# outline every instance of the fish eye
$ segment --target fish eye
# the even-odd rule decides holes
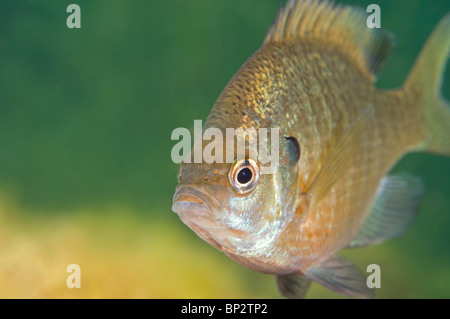
[[[243,167],[238,173],[237,177],[237,181],[241,184],[246,184],[251,181],[251,180],[253,176],[253,172],[250,168],[246,167]]]
[[[230,171],[229,178],[231,184],[238,193],[241,194],[247,193],[254,189],[258,182],[259,178],[259,168],[256,162],[250,159],[238,161],[233,165]]]

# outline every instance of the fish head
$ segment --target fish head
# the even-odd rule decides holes
[[[246,158],[230,164],[224,163],[181,163],[179,170],[179,183],[174,194],[172,210],[177,213],[181,220],[199,236],[213,246],[229,255],[252,255],[258,250],[269,249],[292,218],[296,196],[297,174],[296,165],[290,165],[289,158],[286,162],[286,156],[292,156],[281,150],[280,155],[280,165],[277,171],[267,174],[262,174],[261,169],[264,165],[255,158]],[[282,139],[282,146],[286,146],[286,140]]]

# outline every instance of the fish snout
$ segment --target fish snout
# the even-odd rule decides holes
[[[222,249],[222,245],[215,239],[215,235],[220,234],[219,211],[218,206],[214,204],[213,199],[203,192],[195,187],[189,186],[178,186],[174,196],[172,210],[178,215],[182,222],[190,228],[201,238],[209,243],[216,248],[220,250]]]
[[[173,199],[173,204],[172,209],[184,222],[184,218],[214,218],[214,210],[210,199],[208,195],[203,192],[195,187],[191,186],[177,186]]]

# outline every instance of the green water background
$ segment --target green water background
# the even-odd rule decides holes
[[[272,278],[252,272],[234,263],[199,239],[171,211],[172,196],[176,183],[177,165],[171,161],[170,152],[175,142],[170,139],[172,129],[179,127],[192,127],[194,119],[205,119],[215,100],[227,82],[248,57],[259,48],[279,6],[279,1],[260,0],[121,1],[115,0],[75,1],[81,8],[81,30],[66,28],[66,6],[74,1],[23,1],[1,0],[0,5],[0,191],[35,216],[53,216],[88,207],[93,210],[116,206],[126,207],[148,223],[164,223],[184,234],[192,247],[203,249],[219,262],[243,275],[226,280],[238,280],[244,291],[270,297],[278,297]],[[378,296],[390,298],[403,297],[450,298],[450,159],[428,154],[412,154],[405,157],[396,168],[422,177],[427,187],[420,213],[412,228],[403,237],[376,247],[354,250],[347,253],[363,270],[370,263],[380,264],[382,272],[382,288],[377,291]],[[450,2],[445,0],[352,1],[344,2],[364,7],[375,2],[381,6],[382,27],[395,33],[397,41],[396,50],[381,74],[377,86],[384,88],[394,88],[401,85],[430,32],[445,13],[450,12]],[[315,285],[310,294],[314,297],[337,297]],[[442,95],[450,99],[450,72],[447,70]],[[222,276],[211,268],[211,278]]]

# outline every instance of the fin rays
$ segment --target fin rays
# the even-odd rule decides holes
[[[365,75],[374,81],[376,75],[387,58],[393,50],[395,41],[391,33],[377,29],[369,29],[366,24],[366,18],[364,13],[361,9],[348,6],[334,5],[330,1],[308,0],[289,0],[285,7],[280,9],[276,19],[267,33],[264,44],[279,42],[292,39],[318,40],[336,45],[354,61]]]

